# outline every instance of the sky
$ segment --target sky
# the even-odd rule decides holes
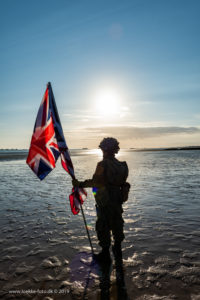
[[[1,34],[0,53],[0,148],[29,148],[31,138],[36,117],[47,83],[51,82],[65,137],[69,148],[96,148],[104,137],[112,136],[118,139],[122,148],[170,147],[196,145],[200,144],[200,0],[128,0],[120,1],[114,0],[89,1],[49,0],[36,1],[18,0],[0,0],[0,30]]]

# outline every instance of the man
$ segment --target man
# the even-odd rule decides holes
[[[128,174],[128,167],[126,162],[121,162],[116,159],[115,155],[119,150],[119,142],[114,138],[104,138],[101,142],[99,146],[103,153],[103,160],[98,163],[92,179],[81,182],[75,179],[72,182],[74,186],[82,187],[84,188],[91,187],[95,188],[95,195],[97,215],[96,228],[99,244],[102,248],[102,251],[96,256],[99,261],[110,261],[110,254],[109,250],[111,243],[111,230],[114,238],[114,245],[112,248],[115,258],[116,259],[122,259],[121,243],[124,239],[123,226],[124,222],[122,216],[123,211],[122,207],[122,203],[127,200],[128,193],[130,186],[126,181]]]

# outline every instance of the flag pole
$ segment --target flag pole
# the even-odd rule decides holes
[[[92,255],[94,255],[94,251],[91,240],[89,232],[87,225],[86,218],[85,220],[85,216],[81,202],[80,204],[81,212],[82,214],[85,226],[88,237],[89,242],[90,244]]]
[[[80,207],[84,223],[88,238],[91,249],[92,254],[94,257],[94,251],[90,236],[89,231],[88,229],[86,220],[83,208],[81,203],[79,200],[80,204]],[[76,179],[74,175],[72,175],[70,176],[74,179]]]

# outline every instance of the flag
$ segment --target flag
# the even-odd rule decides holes
[[[74,170],[73,166],[63,132],[54,97],[51,85],[49,82],[48,84],[38,112],[34,128],[27,160],[26,162],[39,179],[42,180],[55,168],[57,160],[60,155],[62,167],[69,173],[72,178],[75,178]],[[71,208],[73,214],[78,214],[80,210],[80,205],[82,205],[87,195],[84,189],[76,187],[72,189],[72,193],[69,197]]]

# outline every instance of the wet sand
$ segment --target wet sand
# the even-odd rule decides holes
[[[71,188],[69,177],[59,166],[41,183],[26,165],[24,161],[5,161],[0,163],[1,197],[1,232],[0,236],[1,256],[0,285],[1,289],[0,298],[5,299],[100,299],[99,279],[101,272],[96,264],[92,263],[91,253],[81,214],[73,216],[70,210],[68,198]],[[171,158],[166,153],[160,154],[153,160],[154,155],[139,153],[122,155],[121,160],[126,159],[131,167],[129,181],[132,185],[129,201],[124,206],[125,234],[126,238],[123,244],[123,255],[124,277],[127,292],[129,299],[146,300],[200,300],[200,245],[199,194],[200,190],[199,183],[200,168],[196,166],[200,161],[200,155],[191,158],[190,154]],[[85,213],[90,230],[91,238],[96,252],[100,251],[95,231],[95,208],[92,193],[88,189],[88,199],[84,206]],[[89,178],[92,174],[98,159],[95,155],[89,160],[82,156],[73,157],[74,164],[79,178]],[[113,267],[110,274],[111,288],[111,299],[117,299],[116,273],[113,256]]]

